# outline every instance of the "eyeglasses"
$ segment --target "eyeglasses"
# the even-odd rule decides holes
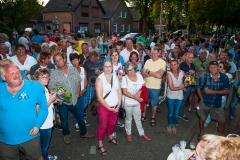
[[[39,77],[39,79],[49,79],[51,77]]]
[[[108,68],[112,68],[114,66],[104,66],[102,67]]]
[[[223,66],[219,66],[219,68],[223,68]]]
[[[130,72],[134,70],[134,68],[133,68],[126,71]]]

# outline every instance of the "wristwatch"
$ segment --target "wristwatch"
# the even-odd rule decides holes
[[[150,74],[150,71],[146,72],[149,74]]]

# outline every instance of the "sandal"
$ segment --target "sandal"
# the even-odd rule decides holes
[[[175,134],[176,134],[176,127],[172,127],[172,133]]]
[[[168,128],[167,126],[167,132],[170,134],[174,133],[172,131],[172,129],[170,125]]]
[[[155,118],[151,118],[151,120],[150,124],[152,127],[156,126],[156,122]]]
[[[148,119],[144,116],[141,116],[141,121],[142,123]]]
[[[116,139],[112,138],[111,141],[109,138],[108,141],[109,143],[113,143],[115,145],[119,145],[119,143]]]
[[[100,146],[102,147],[98,147],[98,149],[100,153],[102,156],[106,156],[107,154],[106,149],[105,151],[104,146]],[[101,150],[104,149],[104,151]]]

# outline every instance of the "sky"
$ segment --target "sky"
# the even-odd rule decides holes
[[[44,2],[43,6],[44,5],[45,6],[48,2],[50,0],[39,0]]]

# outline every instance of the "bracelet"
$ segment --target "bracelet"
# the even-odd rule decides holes
[[[149,74],[150,74],[150,71],[146,72]]]

